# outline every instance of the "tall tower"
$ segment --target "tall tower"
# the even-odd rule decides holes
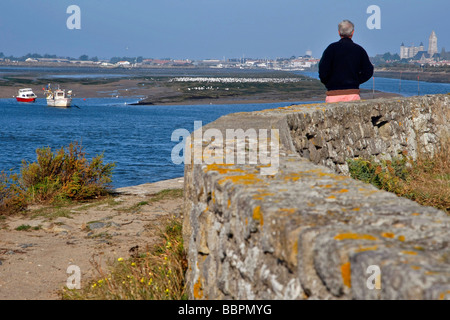
[[[437,45],[437,37],[434,31],[435,30],[433,30],[429,38],[428,54],[429,54],[431,58],[434,54],[438,52]]]
[[[402,43],[400,47],[400,59],[408,58],[407,55],[406,51],[404,50],[406,49],[404,45],[404,43]]]

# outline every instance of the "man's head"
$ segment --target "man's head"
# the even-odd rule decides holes
[[[347,20],[343,20],[338,26],[339,36],[340,34],[341,38],[352,38],[352,37],[354,33],[354,25],[351,21]]]

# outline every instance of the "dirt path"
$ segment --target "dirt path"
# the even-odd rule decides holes
[[[77,265],[81,271],[81,284],[97,274],[91,260],[98,262],[105,267],[108,259],[128,258],[131,253],[130,249],[138,246],[143,252],[159,240],[159,229],[169,217],[182,215],[183,197],[157,199],[154,195],[164,189],[183,189],[183,177],[139,186],[119,189],[114,197],[90,203],[80,204],[64,208],[35,207],[31,208],[34,219],[29,216],[10,217],[1,222],[3,228],[0,229],[0,300],[17,300],[30,299],[34,300],[47,299],[60,299],[58,293],[66,284],[68,277],[67,268],[71,265]],[[15,230],[21,226],[29,226],[29,230],[23,231]]]

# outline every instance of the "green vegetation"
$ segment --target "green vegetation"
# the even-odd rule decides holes
[[[38,226],[33,227],[29,225],[21,225],[19,226],[14,230],[19,231],[28,231],[32,229],[33,230],[38,230],[42,227]]]
[[[74,208],[71,210],[82,212],[94,207],[98,207],[102,205],[105,205],[109,207],[113,207],[117,206],[122,202],[117,200],[112,196],[108,196],[101,200],[96,200],[92,202],[86,204],[79,207]]]
[[[168,200],[182,197],[183,195],[183,189],[164,189],[152,196],[148,201],[148,203],[158,202],[159,201],[164,200]]]
[[[109,263],[110,270],[106,274],[98,264],[97,267],[99,277],[87,283],[80,289],[64,289],[61,294],[63,299],[68,300],[177,300],[186,299],[185,284],[185,275],[187,264],[183,243],[181,222],[174,218],[168,221],[162,235],[162,242],[152,249],[142,253],[138,251],[129,259],[120,258],[116,261]]]
[[[183,189],[164,189],[153,195],[148,199],[146,201],[142,201],[127,208],[118,209],[120,210],[118,211],[132,213],[136,213],[140,211],[141,207],[152,203],[157,202],[164,200],[168,200],[182,197],[183,195]]]
[[[433,157],[421,153],[415,161],[405,153],[394,159],[380,161],[361,159],[347,160],[351,176],[356,179],[372,184],[378,188],[388,191],[415,201],[422,205],[433,206],[450,214],[450,140],[448,140]]]
[[[72,218],[72,213],[71,209],[63,204],[56,204],[58,205],[50,206],[46,206],[42,208],[35,210],[33,210],[31,218],[43,217],[49,220],[53,220],[59,218]]]
[[[126,208],[119,209],[119,211],[123,212],[132,213],[138,213],[140,211],[141,207],[147,205],[148,203],[147,201],[143,201]]]
[[[22,211],[31,203],[55,204],[96,198],[107,194],[110,187],[112,172],[115,164],[103,164],[103,155],[99,155],[88,161],[81,145],[77,142],[72,142],[66,149],[62,148],[54,152],[49,147],[36,149],[37,162],[30,163],[23,161],[19,174],[0,172],[0,213],[7,215]]]

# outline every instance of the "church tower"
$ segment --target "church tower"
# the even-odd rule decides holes
[[[434,54],[438,52],[437,45],[437,37],[434,31],[435,30],[433,30],[429,38],[428,54],[429,54],[431,58]]]

